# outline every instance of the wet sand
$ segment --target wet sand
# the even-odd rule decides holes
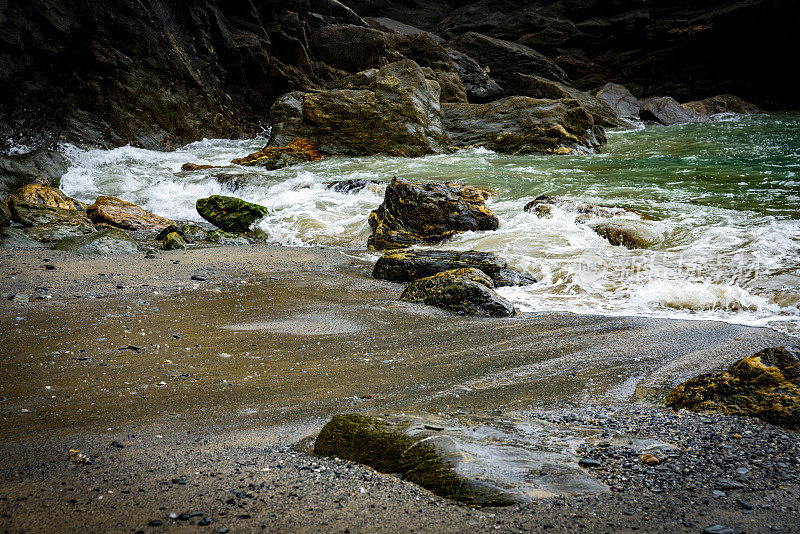
[[[31,295],[30,303],[0,302],[0,451],[0,529],[7,531],[196,530],[199,517],[171,520],[167,515],[200,509],[214,519],[207,531],[223,526],[234,531],[439,531],[530,530],[549,525],[561,532],[578,528],[557,500],[500,510],[475,510],[436,497],[419,487],[353,464],[313,458],[286,448],[318,430],[331,415],[345,411],[409,412],[564,413],[594,407],[602,413],[632,412],[632,420],[663,411],[657,402],[668,388],[703,371],[720,368],[745,355],[792,340],[774,331],[712,322],[557,314],[522,315],[511,319],[474,319],[397,301],[403,286],[370,279],[371,265],[336,249],[258,245],[162,252],[152,260],[142,256],[88,257],[53,251],[1,251],[0,292]],[[642,496],[626,491],[565,501],[590,531],[696,531],[705,519],[697,502],[674,495],[652,494],[652,512],[630,502]],[[708,508],[730,523],[754,532],[774,526],[785,532],[797,531],[797,478],[790,477],[773,488],[781,505],[752,511],[716,502]],[[681,512],[690,524],[653,522],[649,515]],[[68,461],[69,449],[78,449],[96,460],[91,466]],[[713,425],[768,427],[757,422],[716,417]],[[676,425],[700,421],[700,415],[686,414]]]

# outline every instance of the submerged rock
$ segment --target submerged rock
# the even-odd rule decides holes
[[[641,107],[638,100],[630,92],[624,85],[608,83],[598,91],[596,95],[598,99],[604,102],[620,117],[633,121],[638,121],[640,118],[640,113]]]
[[[386,189],[384,202],[369,215],[369,224],[373,231],[367,242],[368,248],[375,250],[395,249],[423,243],[437,243],[459,233],[471,231],[496,230],[499,226],[499,220],[485,205],[487,193],[477,189],[452,183],[440,184],[409,183],[393,178]]]
[[[571,443],[582,436],[565,428],[537,421],[473,416],[392,415],[376,416],[357,414],[336,414],[323,428],[315,441],[314,454],[359,462],[384,473],[397,474],[443,497],[480,506],[500,506],[529,502],[534,499],[563,495],[583,495],[607,491],[607,487],[590,477],[578,466],[570,452]]]
[[[421,303],[471,315],[494,317],[510,317],[516,314],[513,304],[498,295],[494,289],[494,284],[491,278],[481,271],[473,268],[463,268],[442,272],[429,277],[417,279],[408,286],[400,296],[400,300],[413,303]]]
[[[448,53],[464,86],[468,102],[473,103],[481,103],[493,101],[502,98],[504,94],[503,88],[493,80],[489,76],[485,69],[476,61],[467,55],[455,49],[448,49]]]
[[[443,104],[445,124],[452,146],[460,148],[472,148],[483,147],[497,152],[515,154],[547,153],[558,154],[595,152],[606,140],[605,133],[601,127],[595,125],[592,115],[573,99],[548,100],[519,96],[514,96],[486,104]]]
[[[447,138],[443,128],[439,97],[440,90],[437,82],[427,80],[421,68],[412,60],[404,60],[386,65],[368,76],[363,75],[364,85],[357,89],[341,89],[306,93],[292,92],[277,100],[271,111],[272,133],[269,146],[286,146],[300,137],[314,140],[321,154],[340,154],[358,156],[381,154],[410,157],[443,152],[447,149]]]
[[[85,254],[98,254],[139,253],[138,247],[134,241],[128,234],[121,230],[114,228],[109,229],[82,236],[65,239],[54,244],[51,248],[55,250],[60,250],[73,251]]]
[[[492,278],[495,287],[514,285],[525,285],[535,283],[536,279],[528,275],[507,269],[507,261],[492,253],[472,251],[422,250],[398,250],[385,253],[375,264],[372,277],[397,282],[408,282],[421,278],[429,277],[438,273],[455,269],[472,268],[478,269]]]
[[[695,411],[710,411],[728,414],[753,416],[779,426],[800,430],[800,347],[787,347],[767,349],[739,360],[724,372],[703,374],[680,385],[671,392],[665,401],[668,406],[675,409],[684,408]]]
[[[685,109],[676,100],[671,97],[651,97],[639,101],[641,108],[640,113],[640,117],[644,120],[656,122],[665,125],[671,125],[696,122],[708,122],[709,119],[705,116],[697,114],[690,110]]]
[[[87,208],[87,215],[96,224],[106,224],[118,228],[130,230],[161,230],[176,223],[170,219],[153,214],[134,204],[111,196],[99,196],[92,205]]]
[[[220,166],[213,165],[201,164],[186,163],[182,165],[181,170],[185,172],[204,170],[214,168],[220,168]]]
[[[686,111],[697,115],[708,116],[721,113],[754,114],[763,112],[758,107],[734,95],[728,94],[723,94],[697,101],[693,101],[681,104]]]
[[[281,147],[271,147],[268,145],[259,151],[251,154],[242,158],[232,160],[231,164],[246,166],[255,166],[262,167],[268,170],[273,170],[301,163],[316,161],[324,158],[318,151],[315,143],[308,139],[302,138],[298,138],[293,140],[285,146]]]
[[[581,202],[560,199],[544,194],[529,202],[524,207],[524,211],[534,213],[541,218],[552,218],[553,212],[553,208],[557,207],[567,212],[576,212],[581,215],[575,221],[581,223],[592,218],[609,218],[627,214],[635,214],[623,208],[604,206]]]
[[[230,232],[244,232],[250,229],[251,225],[264,217],[269,213],[268,208],[233,197],[218,195],[212,195],[211,197],[198,199],[196,203],[196,209],[202,217],[222,230]]]
[[[663,240],[663,234],[652,223],[635,219],[615,219],[588,224],[599,235],[609,241],[612,245],[619,246],[624,246],[629,249],[646,248],[659,243]]]
[[[326,188],[341,193],[356,193],[370,185],[381,184],[384,183],[378,180],[373,180],[354,178],[355,179],[350,179],[326,183]]]

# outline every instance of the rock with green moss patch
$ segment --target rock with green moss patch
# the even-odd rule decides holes
[[[401,295],[400,300],[415,303],[421,303],[471,315],[493,317],[510,317],[516,314],[513,304],[498,295],[494,289],[494,284],[491,278],[481,271],[473,268],[465,268],[447,271],[425,278],[418,279],[410,284]]]
[[[245,232],[250,229],[253,223],[265,217],[269,212],[268,208],[233,197],[218,195],[214,195],[210,197],[198,199],[196,203],[196,209],[202,217],[222,230],[229,232]]]
[[[208,232],[206,230],[195,224],[188,223],[181,226],[181,230],[184,238],[187,243],[196,243],[200,241],[206,240]]]
[[[208,232],[205,240],[229,246],[236,245],[246,245],[250,244],[250,240],[244,236],[238,235],[220,230],[213,230],[215,231]]]
[[[187,245],[186,242],[181,235],[177,232],[171,232],[165,236],[162,241],[162,250],[174,250],[185,249]]]
[[[125,232],[116,228],[112,228],[90,234],[66,239],[54,244],[51,248],[55,250],[62,250],[73,251],[84,254],[91,254],[91,253],[103,255],[111,254],[128,253],[130,254],[139,252],[138,246],[130,236]]]
[[[709,411],[729,414],[753,416],[780,426],[800,430],[800,347],[779,347],[766,349],[749,357],[742,358],[724,372],[703,374],[680,385],[671,392],[664,402],[674,409],[684,408],[695,411]]]

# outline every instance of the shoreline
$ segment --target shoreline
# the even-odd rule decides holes
[[[195,530],[188,520],[168,519],[168,514],[202,508],[215,522],[234,531],[431,531],[524,531],[552,525],[555,531],[571,531],[581,522],[592,531],[701,531],[704,519],[746,530],[796,532],[800,467],[797,443],[773,437],[797,434],[753,420],[707,414],[673,413],[654,403],[672,384],[793,338],[769,330],[707,321],[541,314],[505,319],[476,319],[397,301],[402,285],[371,279],[370,266],[336,249],[257,245],[159,252],[153,260],[141,256],[85,257],[48,250],[4,250],[0,291],[51,294],[51,299],[0,303],[3,352],[0,412],[0,472],[5,482],[0,493],[0,529],[6,531],[91,530]],[[766,468],[743,490],[711,497],[713,481],[726,473],[714,461],[697,467],[695,491],[680,489],[680,473],[645,472],[645,480],[659,480],[656,493],[641,491],[636,477],[616,491],[597,496],[557,498],[503,509],[473,509],[436,497],[421,488],[355,464],[311,457],[286,447],[315,432],[336,412],[454,411],[576,418],[598,427],[627,416],[629,429],[650,436],[660,429],[663,439],[728,459],[733,474],[743,453],[770,464],[785,456],[785,476]],[[93,465],[77,465],[66,458],[73,447],[99,460]],[[681,513],[690,525],[654,520]],[[756,506],[752,511],[737,503],[738,498]],[[749,429],[753,439],[733,439]],[[636,473],[635,466],[621,466],[622,473]],[[228,496],[234,490],[253,497]]]

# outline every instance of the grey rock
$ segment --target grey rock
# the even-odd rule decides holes
[[[504,96],[503,88],[493,80],[491,79],[486,71],[479,63],[469,56],[455,49],[448,49],[447,51],[456,68],[457,73],[461,80],[464,86],[468,101],[472,103],[482,103],[497,100]]]
[[[670,97],[651,97],[638,101],[641,107],[640,116],[643,120],[656,122],[665,125],[672,125],[697,122],[709,122],[708,117],[696,114],[695,112],[684,108],[674,99]]]
[[[54,244],[51,248],[58,250],[62,250],[73,251],[84,254],[98,254],[102,255],[111,254],[131,254],[139,252],[139,248],[130,236],[122,230],[116,229],[109,229],[78,237],[68,238]]]
[[[12,228],[5,226],[0,228],[0,247],[5,248],[20,248],[24,249],[41,248],[46,246],[27,235],[24,231],[17,228]]]
[[[597,98],[604,102],[620,117],[635,121],[639,120],[641,107],[638,100],[634,97],[626,87],[618,84],[608,83],[596,93]]]

